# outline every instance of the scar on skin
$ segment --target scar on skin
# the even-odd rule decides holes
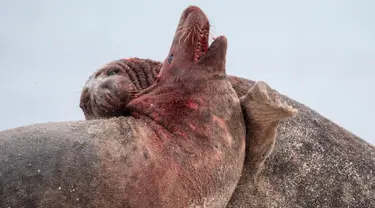
[[[198,110],[198,104],[192,101],[188,101],[188,105],[187,103],[188,108],[195,110]]]
[[[196,129],[194,124],[190,123],[189,122],[189,127],[194,131]]]
[[[220,127],[221,128],[224,130],[225,134],[229,135],[230,134],[229,133],[225,120],[214,115],[213,114],[212,119],[213,121],[217,123]],[[229,136],[228,135],[228,139],[227,140],[230,145],[232,142],[232,138]]]
[[[224,120],[224,119],[218,117],[214,115],[212,116],[212,120],[217,122],[220,127],[226,130],[227,128],[226,129],[226,124]]]

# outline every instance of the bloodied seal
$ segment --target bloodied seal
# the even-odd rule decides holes
[[[1,150],[0,155],[1,205],[12,207],[188,207],[224,207],[229,200],[241,175],[245,152],[245,126],[239,99],[227,78],[225,72],[225,64],[227,41],[225,37],[219,37],[209,47],[207,38],[209,30],[209,23],[206,16],[199,8],[192,6],[183,11],[172,45],[155,83],[145,90],[137,94],[125,107],[130,110],[132,117],[104,120],[96,120],[66,124],[60,123],[14,130],[0,134]],[[108,97],[114,96],[108,91]]]
[[[157,88],[149,87],[160,77],[164,77],[160,70],[163,66],[176,67],[171,64],[175,58],[173,51],[162,65],[162,63],[146,59],[133,58],[114,61],[104,66],[92,75],[83,90],[81,97],[80,105],[87,119],[109,118],[115,116],[128,116],[134,111],[128,103],[135,99],[135,94],[147,88],[148,92],[155,90]],[[280,121],[286,118],[294,116],[297,111],[285,103],[282,103],[280,97],[265,82],[258,82],[252,87],[248,85],[243,86],[240,78],[229,76],[229,79],[237,93],[241,95],[241,105],[243,109],[244,118],[247,124],[246,128],[247,132],[247,158],[245,162],[246,166],[243,172],[247,174],[240,180],[253,182],[262,169],[265,161],[272,151],[275,142],[277,126]],[[193,57],[190,53],[184,54],[188,59],[189,57],[198,62],[201,55],[200,50],[205,51],[205,43],[199,44]],[[198,108],[198,104],[190,101],[188,105],[192,110]],[[153,106],[157,100],[145,100],[144,105],[148,105]],[[148,110],[148,115],[158,115],[158,111]]]
[[[87,97],[88,105],[82,105],[97,112],[93,115],[99,117],[102,112],[112,112],[116,115],[116,110],[124,108],[131,115],[146,122],[158,136],[149,148],[157,152],[164,151],[169,155],[162,158],[170,162],[159,167],[153,175],[166,175],[167,177],[158,179],[158,183],[153,185],[148,177],[142,180],[145,185],[152,186],[162,184],[167,184],[176,188],[163,190],[161,204],[191,206],[222,207],[226,205],[239,179],[244,159],[245,143],[245,127],[239,100],[225,74],[225,61],[227,42],[225,37],[219,37],[208,47],[209,22],[205,14],[198,7],[192,6],[184,11],[179,22],[173,42],[167,57],[154,84],[137,94],[133,93],[140,89],[124,73],[119,66],[114,65],[109,69],[92,77],[87,83],[86,93],[92,94],[99,93],[104,93],[106,97]],[[133,188],[136,193],[140,192],[146,187],[142,185]],[[137,203],[144,203],[144,199],[139,197]],[[132,93],[125,94],[123,90],[117,90],[121,84],[121,89]],[[155,157],[159,157],[153,153],[149,155]]]

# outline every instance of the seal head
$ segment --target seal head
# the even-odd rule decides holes
[[[107,118],[117,116],[126,116],[130,114],[125,107],[134,97],[134,95],[153,84],[160,69],[161,63],[146,59],[131,58],[129,59],[124,59],[113,61],[105,65],[97,71],[91,76],[90,76],[83,89],[80,99],[80,107],[83,111],[86,119],[88,120],[102,118]]]

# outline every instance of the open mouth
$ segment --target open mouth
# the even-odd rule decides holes
[[[181,42],[188,43],[182,47],[187,47],[187,52],[188,50],[189,56],[193,55],[192,57],[195,62],[199,61],[207,52],[209,47],[210,24],[207,17],[203,11],[199,7],[195,6],[191,6],[184,10],[181,16],[180,20],[175,36],[175,41],[177,41],[180,46]]]
[[[195,53],[194,56],[194,60],[196,61],[200,60],[200,58],[207,52],[209,45],[209,41],[208,43],[209,37],[209,25],[208,25],[204,27],[203,27],[198,34],[198,39],[196,43]]]

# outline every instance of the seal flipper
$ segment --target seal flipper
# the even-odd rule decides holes
[[[286,118],[293,117],[297,114],[297,110],[286,104],[281,102],[280,98],[274,90],[267,84],[265,82],[259,81],[242,97],[240,99],[246,125],[246,141],[247,145],[245,162],[244,167],[244,171],[248,173],[243,175],[248,178],[244,181],[248,182],[251,180],[257,181],[258,176],[262,169],[265,161],[269,156],[273,149],[276,139],[276,133],[279,122]]]

